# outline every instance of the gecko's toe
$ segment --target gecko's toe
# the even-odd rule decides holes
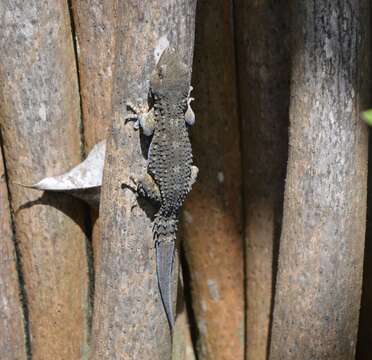
[[[124,189],[129,189],[135,193],[137,194],[137,190],[138,184],[134,177],[133,176],[129,176],[129,180],[133,183],[132,184],[126,183],[128,182],[124,182],[121,184],[121,188]]]
[[[136,131],[137,130],[141,127],[140,126],[141,121],[139,116],[137,116],[137,118],[135,122],[134,123],[133,127]]]

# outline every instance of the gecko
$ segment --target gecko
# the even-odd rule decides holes
[[[176,246],[176,236],[179,212],[187,194],[189,193],[198,173],[198,168],[192,164],[193,162],[192,150],[187,127],[195,122],[195,116],[190,106],[192,99],[190,95],[191,89],[189,71],[177,52],[173,49],[167,47],[162,54],[150,78],[149,97],[152,103],[151,109],[142,117],[132,104],[127,103],[127,109],[133,113],[127,115],[126,119],[136,119],[135,128],[141,127],[144,134],[152,137],[149,148],[148,155],[147,172],[143,178],[135,180],[137,193],[142,197],[150,199],[158,204],[158,209],[153,222],[153,236],[155,244],[157,280],[162,301],[170,328],[172,333],[175,319],[173,313],[172,284],[174,261]]]

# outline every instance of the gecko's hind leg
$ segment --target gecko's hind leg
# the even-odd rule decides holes
[[[137,130],[140,126],[142,128],[143,132],[146,136],[150,136],[153,134],[155,126],[155,118],[154,109],[152,108],[147,112],[143,114],[133,105],[131,103],[127,103],[126,108],[132,113],[128,113],[125,117],[125,121],[136,120],[134,126]]]
[[[140,196],[148,198],[153,201],[157,203],[160,203],[161,199],[161,194],[159,188],[151,176],[151,175],[147,174],[137,182],[137,191]]]
[[[191,85],[190,87],[187,102],[187,109],[185,113],[185,120],[187,124],[191,126],[194,125],[195,121],[195,114],[191,107],[191,102],[195,99],[192,97],[190,97],[191,92],[193,89],[193,87]]]

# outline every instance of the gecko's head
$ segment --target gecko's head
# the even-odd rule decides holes
[[[155,68],[150,81],[151,91],[155,97],[161,97],[169,99],[179,102],[186,101],[188,96],[190,83],[189,82],[189,72],[186,65],[183,63],[181,58],[175,50],[167,48],[162,54]]]

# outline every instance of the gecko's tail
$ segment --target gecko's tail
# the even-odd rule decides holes
[[[157,276],[159,289],[163,304],[171,331],[173,331],[174,321],[175,321],[173,312],[172,285],[174,282],[174,276],[173,269],[174,265],[176,232],[177,230],[177,221],[176,217],[170,217],[170,218],[163,216],[160,212],[155,218],[153,231],[155,236],[156,258]]]

